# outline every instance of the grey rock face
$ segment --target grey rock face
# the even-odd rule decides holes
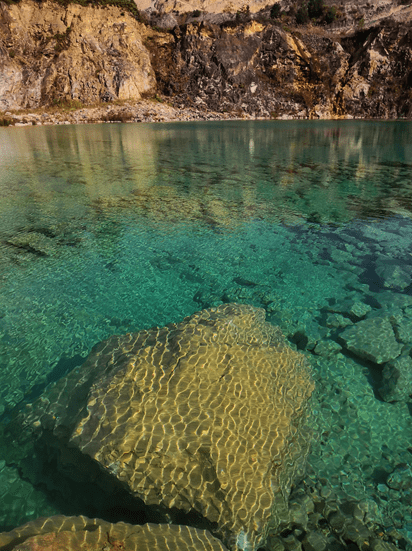
[[[173,29],[177,24],[177,19],[170,13],[164,13],[156,22],[156,24],[159,28],[164,29]]]
[[[359,321],[353,326],[348,328],[340,334],[340,338],[348,350],[363,359],[369,360],[377,364],[381,364],[394,359],[401,354],[402,345],[397,342],[391,323],[387,319],[377,318],[372,318]]]

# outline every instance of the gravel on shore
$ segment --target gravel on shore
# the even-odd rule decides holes
[[[2,126],[56,125],[61,124],[79,124],[109,122],[163,122],[182,121],[205,120],[252,119],[256,118],[245,113],[231,112],[220,113],[194,107],[175,107],[165,101],[161,98],[156,99],[145,99],[133,102],[129,101],[120,104],[114,103],[88,107],[67,106],[62,107],[42,108],[30,111],[28,110],[16,112],[8,111],[0,115],[0,124],[3,120]]]

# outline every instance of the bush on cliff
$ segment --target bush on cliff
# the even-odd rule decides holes
[[[281,12],[281,9],[279,3],[275,3],[272,7],[270,11],[270,15],[271,19],[276,19],[280,16]]]
[[[329,24],[336,20],[338,12],[335,6],[329,7],[325,5],[324,0],[308,0],[310,1],[301,3],[296,12],[296,23],[301,25],[306,24],[310,21],[318,24],[323,23]]]

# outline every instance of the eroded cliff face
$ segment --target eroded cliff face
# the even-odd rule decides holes
[[[175,106],[233,113],[234,117],[246,114],[259,117],[322,118],[356,117],[367,118],[412,117],[412,7],[401,5],[373,11],[360,23],[353,23],[363,14],[347,8],[345,23],[333,27],[287,26],[282,19],[270,19],[270,8],[254,13],[223,14],[219,16],[167,13],[151,15],[152,26],[137,22],[132,16],[115,7],[95,8],[72,4],[67,7],[49,2],[38,3],[31,0],[22,0],[18,5],[0,5],[0,110],[37,107],[65,100],[78,100],[85,104],[123,99],[139,99],[142,94],[162,94]],[[163,30],[152,24],[158,20],[167,28]]]
[[[268,117],[290,116],[299,118],[370,117],[391,118],[412,116],[412,26],[410,20],[397,22],[389,18],[363,29],[359,29],[343,35],[326,30],[302,27],[294,31],[275,24],[251,21],[233,26],[191,24],[175,30],[168,43],[159,44],[157,50],[152,43],[153,61],[160,90],[185,106],[189,102],[212,109],[234,110],[238,115],[245,113]],[[167,58],[169,63],[161,62]]]
[[[130,15],[113,6],[102,9],[71,4],[67,8],[51,2],[24,1],[13,5],[0,4],[0,110],[51,105],[63,99],[78,100],[87,104],[118,99],[140,98],[141,94],[153,89],[155,81],[147,49],[143,46],[144,26],[140,24]]]

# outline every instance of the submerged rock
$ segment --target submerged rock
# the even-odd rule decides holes
[[[383,370],[383,376],[382,385],[379,392],[385,402],[392,402],[396,401],[409,402],[412,394],[412,358],[409,356],[403,355],[386,364]]]
[[[123,523],[112,524],[99,519],[90,519],[84,516],[74,517],[57,516],[46,518],[41,518],[17,528],[10,532],[0,534],[0,549],[7,549],[11,551],[54,551],[59,548],[68,551],[94,550],[131,551],[225,551],[226,547],[206,530],[199,530],[185,526],[146,524],[142,526]]]
[[[35,254],[39,256],[52,256],[56,254],[56,245],[53,239],[35,232],[22,232],[15,236],[9,238],[6,243],[18,249]]]
[[[412,487],[412,470],[411,466],[406,464],[398,465],[392,474],[388,477],[387,484],[391,489],[398,490],[410,490]]]
[[[402,345],[397,342],[391,323],[387,319],[381,318],[371,318],[360,321],[353,326],[346,329],[340,334],[340,338],[348,350],[363,359],[369,360],[377,364],[381,364],[394,359],[401,354]]]
[[[408,287],[411,283],[411,276],[412,266],[401,266],[398,264],[399,260],[389,260],[384,259],[377,262],[376,271],[377,274],[381,279],[385,288],[393,289],[398,291],[402,291]]]
[[[327,339],[319,342],[314,349],[314,353],[321,356],[330,357],[336,354],[342,350],[342,348],[339,344],[334,341]]]
[[[329,307],[330,311],[335,313],[342,314],[346,318],[350,318],[356,321],[364,318],[368,313],[372,311],[372,307],[361,301],[357,300],[355,301],[351,300],[347,300],[341,304]],[[349,325],[350,320],[345,324]],[[341,323],[340,326],[344,326]]]
[[[266,322],[264,310],[246,305],[228,304],[197,313],[179,323],[138,333],[112,337],[96,346],[85,363],[57,383],[36,402],[30,413],[21,414],[11,427],[18,431],[22,424],[38,437],[38,446],[59,449],[59,463],[64,472],[75,479],[96,464],[139,502],[155,510],[159,518],[173,518],[173,514],[194,513],[230,546],[253,550],[264,544],[269,528],[277,528],[287,517],[287,498],[292,482],[302,467],[308,451],[310,433],[305,426],[308,400],[314,388],[305,357],[289,347],[279,329]],[[72,448],[80,452],[74,458]]]

